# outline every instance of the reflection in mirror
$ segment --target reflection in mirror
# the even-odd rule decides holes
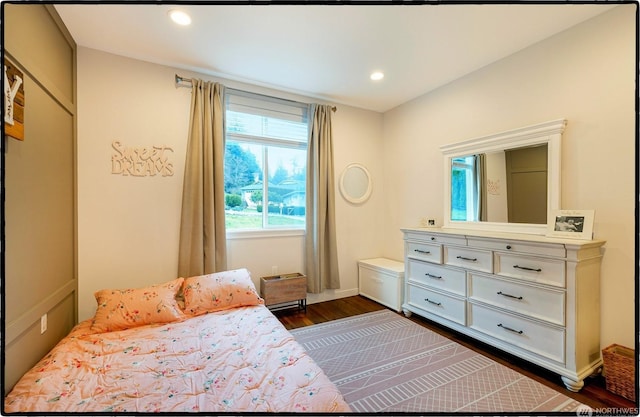
[[[348,201],[355,204],[362,203],[368,199],[372,191],[372,186],[370,176],[368,170],[362,165],[354,163],[347,166],[341,175],[339,184],[340,190],[344,198]]]
[[[546,234],[547,213],[560,208],[561,137],[567,120],[559,119],[447,145],[440,146],[444,159],[444,228],[454,228],[539,234]]]
[[[547,224],[547,144],[456,157],[451,159],[451,221],[482,221],[508,223]]]

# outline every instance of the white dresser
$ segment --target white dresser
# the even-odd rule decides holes
[[[601,247],[606,242],[553,238],[535,235],[449,229],[403,229],[405,244],[405,267],[403,312],[408,316],[414,313],[560,374],[567,388],[572,391],[579,391],[584,384],[583,380],[602,365],[600,341],[600,277]]]

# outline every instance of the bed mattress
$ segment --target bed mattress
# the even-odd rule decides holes
[[[46,356],[20,380],[5,399],[5,412],[236,412],[241,411],[264,412],[346,412],[350,409],[336,387],[270,311],[262,305],[230,309],[206,314],[167,324],[152,324],[124,330],[97,333],[91,332],[91,320],[81,322]]]

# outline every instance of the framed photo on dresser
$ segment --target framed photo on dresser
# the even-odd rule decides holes
[[[561,237],[586,240],[592,240],[593,234],[594,210],[552,210],[549,215],[547,227],[547,235],[554,237]]]

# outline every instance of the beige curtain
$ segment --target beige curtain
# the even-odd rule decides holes
[[[224,137],[223,122],[224,118],[223,97],[224,85],[192,79],[191,115],[184,177],[179,252],[178,276],[187,277],[206,274],[226,269],[226,245],[224,209]]]
[[[306,221],[306,267],[308,291],[312,293],[319,293],[326,289],[340,288],[335,227],[335,197],[331,121],[332,110],[330,106],[322,105],[311,105],[312,119],[308,147],[306,207],[307,212]]]

